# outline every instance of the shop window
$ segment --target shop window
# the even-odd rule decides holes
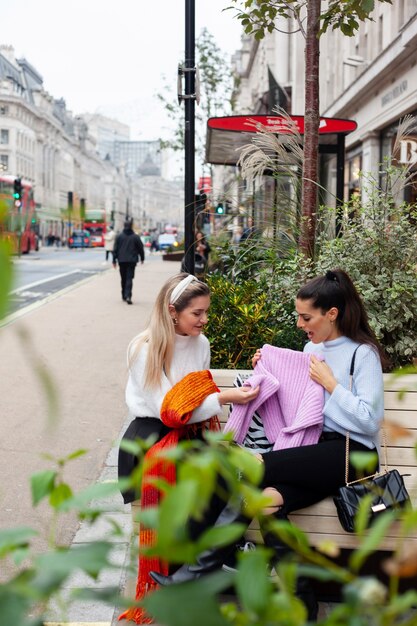
[[[362,154],[358,154],[348,159],[346,168],[347,172],[348,204],[348,215],[350,220],[354,220],[358,215],[358,209],[360,205],[361,196],[360,179],[360,175],[362,168]]]

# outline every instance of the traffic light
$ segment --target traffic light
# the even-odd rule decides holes
[[[22,183],[20,178],[16,178],[14,181],[14,191],[13,196],[14,200],[14,204],[16,208],[20,208],[22,203]]]
[[[226,205],[224,202],[220,202],[216,205],[215,210],[216,215],[225,215],[226,211]]]
[[[200,191],[199,195],[195,195],[195,204],[197,213],[199,213],[205,210],[206,206],[207,198],[207,194],[202,191]]]

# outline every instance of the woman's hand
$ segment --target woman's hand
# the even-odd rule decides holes
[[[331,369],[325,362],[318,359],[313,355],[311,355],[309,374],[311,379],[321,385],[331,394],[334,390],[338,383],[333,374]]]
[[[260,360],[261,356],[261,349],[257,349],[257,350],[252,358],[251,363],[252,361],[252,368],[255,368],[256,365],[259,360]]]
[[[228,389],[219,393],[219,403],[222,405],[230,403],[243,405],[247,404],[258,396],[260,388],[259,386],[254,388],[247,386],[243,386],[241,387]]]

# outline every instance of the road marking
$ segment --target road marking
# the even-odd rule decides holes
[[[60,278],[74,274],[79,272],[81,271],[77,269],[72,271],[57,275],[56,275],[52,277],[40,280],[16,289],[10,292],[11,295],[18,293],[23,290],[31,289],[31,288],[45,283]]]
[[[103,276],[108,272],[104,271],[89,276],[83,280],[81,280],[61,290],[52,293],[43,299],[35,302],[9,315],[2,320],[0,320],[0,328],[4,327],[12,323],[21,317],[54,300],[55,299],[64,295],[68,292],[81,286],[99,276]]]

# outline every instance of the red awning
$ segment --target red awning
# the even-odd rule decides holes
[[[274,133],[279,134],[288,134],[292,132],[286,118],[282,116],[266,115],[245,115],[241,116],[233,116],[209,118],[207,124],[206,161],[213,164],[236,165],[242,148],[251,142],[251,135],[257,132],[256,125],[260,123]],[[341,134],[346,135],[357,129],[356,121],[351,120],[321,117],[319,130],[320,138],[320,144],[328,144],[335,143],[335,136]],[[300,134],[304,135],[304,116],[291,116],[291,120]]]

